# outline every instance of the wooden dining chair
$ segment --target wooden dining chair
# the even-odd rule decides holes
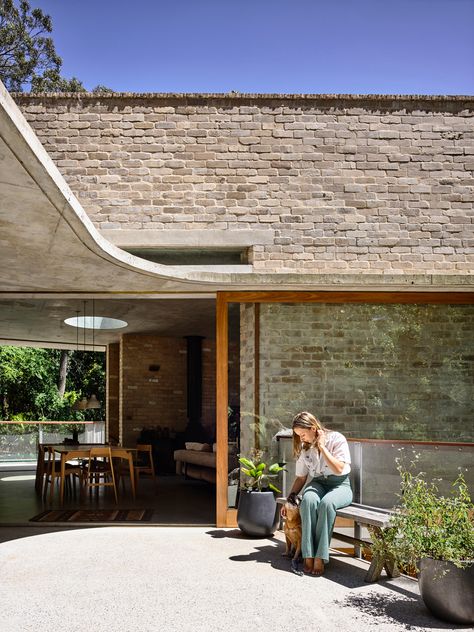
[[[135,487],[139,486],[138,485],[140,474],[151,474],[154,484],[156,484],[156,480],[153,457],[152,450],[152,445],[146,444],[136,444],[137,457],[134,464],[135,482]]]
[[[134,479],[132,487],[132,491],[134,494],[138,484],[140,475],[145,474],[150,474],[152,477],[155,484],[156,484],[156,478],[152,450],[152,446],[147,444],[137,444],[136,448],[130,451],[134,452],[133,467]],[[118,473],[120,478],[130,475],[130,469],[128,464],[122,463]]]
[[[56,461],[53,446],[43,445],[40,447],[43,452],[43,475],[42,486],[43,498],[46,499],[47,495],[48,485],[50,485],[50,502],[52,498],[55,483],[60,480],[60,461]]]
[[[116,504],[118,500],[112,457],[112,451],[110,447],[100,447],[89,449],[89,459],[84,479],[84,490],[89,489],[91,492],[94,487],[97,491],[100,487],[112,487],[114,492]]]
[[[135,487],[134,462],[134,453],[137,451],[117,446],[113,448],[112,454],[114,461],[114,469],[116,477],[116,484],[118,491],[120,488],[120,481],[122,480],[123,491],[125,492],[125,476],[129,476],[130,480],[131,490],[134,500],[136,496]]]
[[[42,448],[44,452],[43,481],[43,497],[46,498],[48,485],[50,486],[49,497],[50,502],[52,502],[55,483],[61,481],[61,460],[56,459],[54,447],[45,445]],[[66,463],[65,472],[65,487],[66,491],[73,489],[75,490],[75,478],[78,477],[80,485],[82,484],[83,472],[79,464],[74,463]],[[71,488],[71,481],[74,483]]]

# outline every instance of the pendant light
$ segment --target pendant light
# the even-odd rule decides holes
[[[85,410],[87,407],[88,401],[85,395],[79,400],[77,400],[73,406],[73,410]],[[84,311],[83,320],[84,331],[83,342],[84,352],[86,347],[85,329],[86,315],[86,301],[83,301],[83,307]],[[79,328],[77,328],[77,351],[79,351]],[[78,310],[76,313],[79,314]]]
[[[87,402],[86,409],[100,409],[101,405],[99,401],[93,392]],[[92,299],[92,351],[94,354],[95,348],[95,299]]]
[[[76,411],[80,410],[84,410],[87,403],[87,399],[86,398],[82,398],[75,401],[72,407],[72,410]],[[77,326],[76,331],[76,352],[79,353],[79,329]],[[79,310],[76,311],[76,317],[78,321],[79,319]]]

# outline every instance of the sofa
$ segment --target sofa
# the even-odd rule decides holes
[[[213,445],[187,442],[184,449],[174,450],[174,458],[176,465],[176,475],[183,475],[187,478],[202,480],[212,483],[216,483],[216,444]],[[230,471],[238,467],[237,449],[235,445],[229,444],[229,459],[228,470]]]

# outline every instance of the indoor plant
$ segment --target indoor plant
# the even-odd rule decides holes
[[[242,480],[238,506],[237,519],[239,528],[247,535],[261,537],[272,536],[278,526],[279,514],[274,492],[280,493],[280,490],[270,481],[277,478],[279,473],[284,469],[284,464],[274,463],[268,466],[261,460],[263,452],[255,449],[251,451],[251,458],[240,457],[239,461],[242,465],[241,472],[245,478]]]
[[[400,501],[393,516],[390,543],[391,552],[398,565],[406,569],[411,568],[419,573],[420,594],[429,610],[437,617],[457,623],[474,623],[474,609],[472,596],[474,588],[474,507],[463,474],[459,474],[453,485],[452,493],[447,496],[440,495],[436,483],[426,481],[424,473],[413,474],[413,465],[407,469],[400,459],[398,465],[401,481]]]

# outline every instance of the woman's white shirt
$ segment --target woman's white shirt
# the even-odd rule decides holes
[[[311,447],[307,450],[302,450],[296,462],[295,473],[298,477],[306,476],[310,475],[311,477],[337,475],[329,466],[324,458],[323,454],[319,454],[316,447]],[[336,459],[345,463],[341,476],[349,473],[351,469],[350,465],[351,459],[349,448],[346,438],[340,433],[336,431],[331,431],[326,436],[325,447]]]

